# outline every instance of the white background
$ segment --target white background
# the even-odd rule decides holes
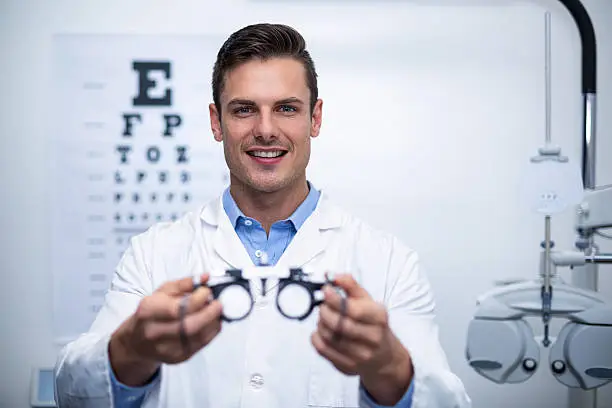
[[[522,166],[544,140],[544,9],[553,12],[553,139],[573,161],[579,161],[581,143],[580,42],[574,22],[556,0],[513,1],[433,0],[429,2],[340,2],[326,7],[313,2],[227,1],[32,1],[6,0],[0,3],[1,56],[0,153],[3,201],[0,214],[2,286],[0,340],[0,407],[21,408],[27,407],[31,366],[53,366],[57,350],[52,337],[52,282],[50,270],[50,197],[53,191],[46,169],[54,97],[52,90],[52,35],[60,33],[137,34],[204,34],[224,37],[239,27],[257,21],[286,22],[301,30],[309,42],[320,76],[320,92],[324,102],[324,122],[321,137],[315,141],[310,178],[350,209],[378,226],[394,232],[421,253],[436,292],[442,341],[452,366],[465,383],[475,407],[530,408],[565,407],[568,392],[542,368],[527,384],[498,386],[476,375],[464,362],[465,330],[474,310],[475,298],[493,285],[493,281],[511,277],[534,277],[537,271],[539,243],[542,239],[543,221],[524,207],[515,188]],[[598,42],[598,143],[597,184],[612,184],[612,79],[606,73],[612,72],[612,3],[606,0],[584,0],[595,25]],[[571,213],[553,219],[553,235],[558,247],[572,247]],[[601,267],[600,289],[612,299],[612,269]],[[612,385],[599,392],[599,408],[612,406]],[[210,66],[202,67],[202,76],[209,82],[214,55],[210,55]],[[203,141],[213,137],[207,125],[202,130]],[[601,248],[612,250],[609,242]]]

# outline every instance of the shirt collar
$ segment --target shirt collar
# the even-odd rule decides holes
[[[284,222],[288,221],[292,223],[295,229],[297,230],[301,227],[308,217],[312,214],[316,207],[321,193],[308,181],[309,191],[307,196],[290,217],[285,220],[278,222]],[[224,192],[222,197],[223,207],[232,225],[236,228],[238,221],[242,218],[247,218],[239,208],[230,193],[229,186]]]

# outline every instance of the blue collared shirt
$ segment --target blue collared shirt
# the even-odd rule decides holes
[[[225,190],[222,199],[224,209],[237,234],[245,247],[255,265],[260,265],[263,258],[267,258],[267,264],[275,265],[299,229],[316,208],[321,193],[309,182],[309,193],[302,203],[289,218],[273,223],[268,236],[260,222],[243,214],[236,204],[230,193],[229,188]],[[147,385],[140,387],[128,387],[118,382],[112,370],[110,370],[115,408],[134,408],[139,407],[148,389],[154,385],[157,377]],[[394,406],[397,408],[410,408],[412,403],[413,383],[400,402]],[[370,407],[384,408],[375,404],[365,389],[360,386],[360,397]]]
[[[299,229],[316,208],[320,195],[319,191],[311,186],[309,193],[302,203],[289,218],[274,223],[271,227],[268,235],[259,221],[244,215],[235,202],[227,188],[223,195],[223,206],[226,213],[237,234],[245,247],[255,265],[261,265],[262,257],[267,256],[267,264],[275,265]]]

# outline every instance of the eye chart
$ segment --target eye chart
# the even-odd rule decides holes
[[[221,144],[214,141],[210,128],[208,105],[212,100],[210,80],[215,56],[223,40],[209,37],[183,36],[60,35],[54,38],[53,102],[52,131],[49,148],[50,155],[49,188],[53,218],[51,236],[54,307],[53,313],[56,340],[62,344],[87,330],[101,307],[114,270],[131,237],[144,231],[154,223],[175,220],[183,214],[218,196],[229,182]]]

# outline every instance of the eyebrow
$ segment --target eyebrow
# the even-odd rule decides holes
[[[228,104],[228,106],[236,105],[240,105],[255,106],[256,104],[254,101],[246,99],[242,99],[239,98],[231,100]],[[300,99],[296,97],[289,97],[291,98],[286,98],[275,102],[275,105],[289,104],[290,103],[304,104],[304,102]]]

